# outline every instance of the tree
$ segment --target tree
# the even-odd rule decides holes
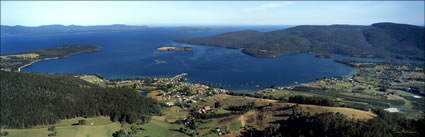
[[[7,136],[8,134],[8,132],[6,130],[5,132],[1,132],[0,136]]]
[[[215,108],[220,108],[221,107],[221,103],[219,102],[215,102],[214,105]]]
[[[55,130],[55,126],[50,126],[48,129],[48,131],[54,131]]]
[[[113,137],[128,137],[128,136],[125,132],[125,131],[121,129],[121,130],[118,131],[112,134]]]
[[[128,123],[131,123],[129,124],[137,122],[138,118],[137,120],[137,115],[134,113],[129,113],[126,115],[127,119],[126,119]]]
[[[87,124],[86,120],[79,120],[78,123],[78,125],[86,125]]]
[[[56,136],[57,134],[57,132],[53,132],[53,133],[48,134],[48,137]]]

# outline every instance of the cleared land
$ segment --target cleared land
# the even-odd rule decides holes
[[[112,134],[120,129],[121,129],[121,124],[117,122],[113,122],[109,120],[109,117],[97,117],[93,118],[78,118],[63,120],[55,124],[55,131],[49,131],[47,126],[42,126],[37,128],[25,129],[2,129],[2,132],[6,131],[10,134],[6,137],[46,137],[53,132],[57,132],[56,136],[59,137],[112,137]],[[78,123],[79,120],[86,120],[87,125],[71,125]]]
[[[342,63],[352,66],[356,68],[356,72],[354,76],[350,78],[325,78],[308,83],[285,87],[272,88],[266,89],[256,92],[256,96],[278,99],[287,99],[291,96],[298,95],[321,97],[338,101],[341,106],[363,110],[367,110],[375,108],[383,109],[388,108],[397,108],[403,112],[401,113],[412,119],[420,118],[423,113],[425,107],[423,99],[422,100],[414,98],[414,96],[423,97],[425,89],[424,69],[422,65],[387,63],[365,62],[359,62],[343,60]]]
[[[335,107],[329,107],[313,105],[307,105],[301,104],[297,105],[294,103],[286,103],[268,99],[262,99],[249,97],[237,96],[233,96],[225,94],[218,94],[209,98],[205,101],[200,102],[192,106],[214,106],[214,102],[219,102],[222,104],[222,108],[226,108],[231,106],[235,106],[246,105],[254,102],[255,109],[251,110],[241,115],[232,115],[224,117],[201,120],[197,123],[197,130],[201,136],[218,136],[216,130],[218,128],[222,130],[227,130],[230,132],[222,132],[227,136],[235,136],[239,135],[242,130],[247,126],[254,127],[261,130],[267,127],[272,123],[276,121],[283,120],[287,119],[293,112],[293,108],[295,108],[300,112],[315,114],[314,113],[334,112],[338,112],[347,116],[348,117],[362,120],[366,120],[377,116],[371,112],[353,109],[349,108]],[[220,108],[212,111],[211,113],[217,113],[215,114],[225,113],[229,113],[231,112]]]

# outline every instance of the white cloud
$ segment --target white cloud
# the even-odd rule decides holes
[[[247,12],[251,12],[264,10],[269,9],[280,7],[286,6],[295,3],[293,2],[288,1],[284,2],[272,3],[265,4],[250,8],[247,8],[243,11]]]

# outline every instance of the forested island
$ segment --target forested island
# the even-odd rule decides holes
[[[31,51],[26,52],[1,55],[0,57],[2,61],[0,62],[1,70],[10,71],[21,71],[22,68],[30,65],[35,62],[43,60],[62,58],[68,57],[74,55],[88,52],[92,52],[100,50],[101,48],[100,46],[88,45],[78,45],[74,46],[65,46],[49,48],[39,49]]]
[[[226,33],[217,35],[198,38],[191,38],[175,40],[181,42],[200,45],[218,46],[236,49],[240,49],[245,53],[257,57],[272,57],[279,56],[291,53],[305,53],[312,52],[320,54],[339,54],[348,56],[359,57],[386,58],[411,59],[424,60],[424,27],[405,24],[387,23],[376,23],[369,26],[351,25],[332,25],[328,26],[310,25],[302,25],[282,30],[278,30],[269,32],[263,32],[248,30]]]

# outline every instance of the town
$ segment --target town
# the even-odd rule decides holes
[[[258,118],[242,119],[246,116],[259,115],[271,121],[283,118],[281,117],[276,117],[266,113],[263,109],[268,108],[269,111],[275,109],[290,108],[294,107],[292,103],[297,103],[304,104],[307,102],[299,102],[291,97],[298,96],[315,97],[319,100],[325,99],[332,104],[331,111],[338,111],[338,107],[352,108],[363,111],[352,114],[359,118],[365,118],[373,115],[372,109],[382,109],[389,112],[402,114],[410,118],[418,118],[422,115],[424,106],[423,98],[424,94],[424,84],[425,76],[423,72],[423,66],[412,64],[404,64],[384,62],[360,62],[344,60],[338,60],[338,62],[355,67],[355,74],[350,77],[337,77],[316,79],[308,83],[303,83],[287,86],[272,86],[268,88],[251,93],[246,92],[232,92],[225,89],[212,87],[201,83],[192,83],[186,82],[185,73],[180,74],[170,78],[139,78],[106,80],[99,76],[93,75],[77,75],[77,77],[98,85],[108,87],[126,87],[135,89],[143,95],[147,96],[156,100],[165,107],[164,116],[153,116],[152,120],[160,121],[173,125],[181,125],[177,130],[181,133],[188,135],[204,135],[209,134],[224,135],[235,134],[236,130],[253,126],[257,128],[265,127],[257,122],[253,125],[252,121],[258,121]],[[319,111],[315,109],[307,110],[303,104],[299,109],[304,111]],[[290,113],[287,111],[276,111],[272,113]],[[219,122],[227,118],[227,125]],[[206,127],[215,124],[223,125],[219,126]],[[260,115],[257,108],[262,108]],[[255,113],[249,110],[255,109]],[[313,104],[316,105],[325,105],[323,104]]]

